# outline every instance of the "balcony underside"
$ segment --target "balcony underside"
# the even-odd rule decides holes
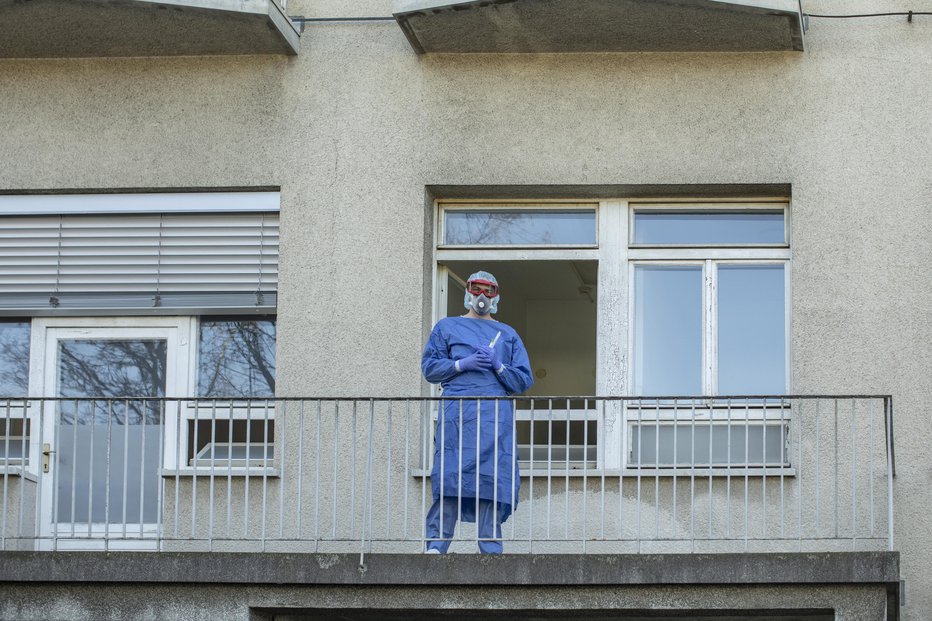
[[[299,34],[275,0],[61,0],[0,0],[0,58],[45,58],[222,55],[295,55],[299,49]]]
[[[747,52],[803,50],[802,17],[797,0],[475,0],[456,2],[448,0],[394,0],[394,14],[417,53],[614,52]]]

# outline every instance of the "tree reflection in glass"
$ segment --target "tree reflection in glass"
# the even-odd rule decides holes
[[[229,397],[256,398],[273,397],[275,390],[275,359],[276,323],[274,319],[219,318],[202,320],[200,324],[198,375],[198,397]]]
[[[445,212],[445,244],[456,245],[590,245],[596,243],[595,210],[560,211],[556,210],[495,210],[487,211],[469,210],[450,210]]]
[[[7,397],[19,397],[26,396],[28,391],[29,346],[30,340],[30,321],[13,320],[11,321],[0,321],[0,398]]]

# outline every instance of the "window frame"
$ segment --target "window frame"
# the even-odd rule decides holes
[[[631,199],[622,197],[606,199],[502,200],[438,199],[434,201],[435,241],[432,245],[433,323],[445,316],[447,278],[444,264],[449,261],[478,260],[512,261],[523,260],[590,260],[598,263],[598,278],[596,372],[596,396],[633,395],[634,349],[634,264],[695,262],[703,266],[703,386],[717,380],[706,368],[716,357],[705,352],[717,344],[717,333],[706,334],[710,297],[705,279],[710,264],[717,277],[717,265],[731,263],[784,265],[785,394],[789,394],[792,386],[791,257],[792,210],[788,197],[699,199],[693,200],[663,198]],[[594,203],[596,207],[596,244],[587,246],[533,245],[529,246],[443,245],[445,209],[538,209],[546,207],[566,209],[573,205],[590,210]],[[784,244],[733,244],[703,245],[637,244],[633,242],[634,218],[636,211],[690,211],[782,211],[784,216]],[[584,463],[572,473],[581,476],[593,471],[644,472],[643,468],[633,470],[629,461],[631,432],[630,401],[603,401],[587,412],[587,420],[598,420],[597,463]],[[749,413],[749,422],[761,414],[768,424],[781,421],[791,425],[790,409],[775,411],[771,400],[768,406]],[[737,464],[725,468],[696,465],[685,468],[693,472],[718,470],[725,474],[748,466]],[[564,470],[563,463],[534,463],[535,469]],[[529,411],[516,411],[516,420],[529,420]],[[718,422],[722,415],[712,406],[710,420]],[[680,472],[684,468],[652,469]],[[437,387],[432,387],[431,395],[438,396]],[[782,470],[791,473],[791,466]]]

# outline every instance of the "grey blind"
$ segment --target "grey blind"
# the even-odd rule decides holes
[[[189,214],[9,216],[0,217],[0,308],[6,315],[14,311],[63,312],[72,309],[93,309],[121,311],[164,309],[195,309],[218,312],[275,307],[278,270],[279,221],[278,212]]]

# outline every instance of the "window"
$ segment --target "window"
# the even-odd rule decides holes
[[[789,413],[778,397],[788,392],[789,210],[784,200],[698,202],[630,201],[619,199],[593,202],[490,202],[442,201],[437,204],[437,301],[435,318],[462,313],[463,280],[476,269],[487,269],[498,276],[504,296],[498,318],[516,329],[528,348],[536,384],[517,404],[518,455],[526,466],[636,468],[773,466],[784,465]],[[639,398],[624,405],[583,398],[589,395],[631,395]],[[626,424],[613,424],[621,416]]]
[[[598,205],[590,203],[562,203],[488,204],[444,203],[440,209],[437,255],[440,300],[437,317],[462,315],[465,279],[480,268],[494,273],[502,288],[502,303],[496,318],[516,329],[529,352],[535,384],[528,392],[527,397],[564,396],[560,399],[519,399],[516,404],[516,440],[519,459],[527,466],[544,467],[549,462],[555,466],[572,469],[595,465],[600,431],[595,401],[569,398],[596,394],[597,293],[598,289],[597,235]],[[560,326],[560,339],[553,339],[554,326]]]
[[[254,467],[267,465],[274,457],[274,410],[276,354],[276,321],[274,317],[202,317],[198,326],[197,375],[197,400],[188,407],[186,465],[193,467]]]
[[[4,466],[23,463],[29,453],[29,440],[30,422],[26,405],[22,398],[28,395],[28,383],[30,340],[30,321],[22,319],[0,320],[0,466]]]
[[[635,205],[631,208],[633,225],[629,249],[632,289],[631,296],[632,392],[636,396],[657,398],[633,403],[628,408],[628,465],[638,467],[784,465],[788,414],[778,398],[787,392],[787,309],[788,255],[785,211],[739,205],[730,210]]]

